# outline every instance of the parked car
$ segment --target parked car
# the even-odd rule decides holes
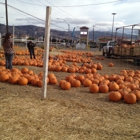
[[[111,57],[111,56],[114,52],[114,48],[117,44],[117,42],[113,41],[108,41],[106,46],[104,46],[102,50],[103,56],[107,57]]]
[[[66,46],[66,44],[67,43],[63,42],[59,45],[64,46]]]

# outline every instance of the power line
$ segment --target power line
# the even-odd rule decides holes
[[[7,5],[7,6],[13,9],[23,13],[27,15],[35,18],[44,22],[46,21],[44,20],[30,14],[19,9],[12,6],[8,4]],[[51,22],[52,25],[62,29],[67,30],[59,26],[52,23]],[[6,5],[5,4],[5,3],[0,2],[0,4]]]
[[[118,0],[116,1],[112,1],[101,3],[92,4],[80,5],[67,6],[54,6],[57,7],[82,7],[95,5],[101,5],[105,4],[114,3],[120,1],[124,1],[122,0]]]
[[[88,6],[97,5],[101,5],[105,4],[114,3],[120,1],[124,1],[122,0],[117,0],[115,1],[110,1],[102,3],[90,4],[83,5],[79,5],[67,6],[54,6],[56,5],[52,6],[50,7],[79,7]],[[44,6],[46,5],[35,4],[27,2],[25,2],[20,0],[16,0],[21,2],[24,3],[25,3],[33,5]],[[47,0],[45,1],[49,2]],[[49,3],[51,4],[50,1]],[[52,5],[53,5],[53,4],[52,3]]]
[[[63,12],[68,14],[69,15],[73,17],[73,16],[68,13],[65,11],[59,8],[57,7],[59,6],[56,6],[47,0],[44,1],[46,1],[52,5],[54,6],[51,6],[57,8]]]
[[[38,4],[26,2],[19,0],[17,0],[17,1],[28,4],[33,5],[42,6],[47,7],[44,5]]]

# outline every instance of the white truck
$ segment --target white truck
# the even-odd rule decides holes
[[[117,44],[117,42],[115,41],[108,41],[106,46],[104,46],[102,50],[103,54],[103,56],[107,57],[111,57],[111,55],[114,55],[114,48]]]
[[[140,45],[139,43],[135,43],[130,41],[119,41],[121,42],[117,41],[119,42],[113,41],[108,41],[107,45],[103,47],[102,52],[103,56],[108,57],[106,58],[113,57],[118,57],[122,59],[133,59],[134,65],[140,65]]]

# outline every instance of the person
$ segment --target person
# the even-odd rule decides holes
[[[4,51],[6,62],[6,69],[10,69],[11,71],[12,67],[12,63],[13,57],[15,53],[15,52],[12,41],[11,40],[11,36],[12,38],[11,33],[6,33],[5,37],[4,38],[2,43]]]
[[[35,55],[34,51],[35,43],[34,43],[31,41],[29,41],[27,45],[30,55],[30,59],[32,59],[34,56],[34,60],[36,58]]]

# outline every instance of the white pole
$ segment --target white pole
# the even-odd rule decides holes
[[[43,80],[42,93],[42,97],[45,98],[46,98],[47,90],[47,83],[48,69],[48,65],[49,51],[50,36],[50,29],[51,15],[51,7],[47,6],[46,9],[46,19],[45,30],[45,34],[44,49],[44,57],[43,72]]]
[[[13,47],[14,45],[14,36],[15,38],[14,31],[14,24],[13,27]]]
[[[26,39],[26,50],[27,48],[27,37]]]
[[[0,49],[1,47],[1,43],[2,41],[1,36],[1,32],[0,35]]]

